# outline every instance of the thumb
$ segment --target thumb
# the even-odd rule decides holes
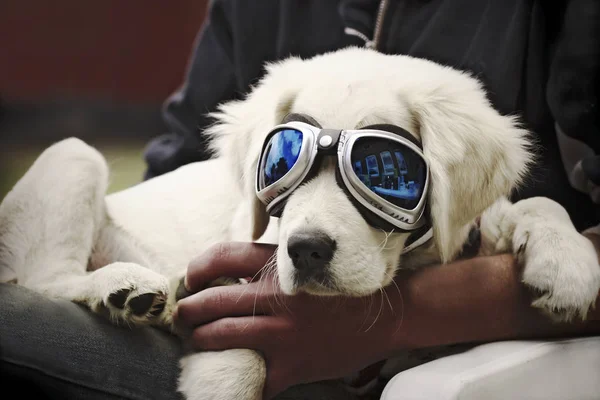
[[[220,277],[239,278],[254,277],[269,260],[273,255],[277,247],[273,245],[255,243],[235,242],[217,244],[197,257],[189,264],[186,276],[184,281],[185,287],[188,292],[196,292],[204,288],[212,281]]]

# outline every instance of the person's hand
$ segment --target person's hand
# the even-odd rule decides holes
[[[392,339],[402,323],[402,309],[396,288],[365,298],[317,297],[305,295],[286,296],[278,289],[274,270],[269,274],[259,272],[277,249],[272,246],[243,243],[229,243],[214,247],[191,263],[186,278],[187,290],[195,294],[179,301],[176,317],[178,323],[193,331],[190,340],[196,350],[219,350],[233,348],[246,348],[258,350],[265,358],[267,365],[267,378],[264,395],[268,399],[293,385],[346,376],[389,356],[394,346]],[[213,287],[198,292],[209,282],[221,276],[236,277],[252,277],[262,275],[248,285]]]
[[[399,272],[396,281],[381,292],[367,298],[313,297],[305,295],[285,296],[278,289],[273,269],[268,274],[261,271],[275,252],[276,247],[247,243],[230,243],[216,246],[191,263],[186,277],[189,291],[196,292],[218,277],[256,277],[256,281],[247,285],[207,288],[180,301],[175,317],[177,322],[192,331],[191,344],[199,350],[216,350],[234,348],[248,348],[261,351],[267,363],[266,399],[296,384],[347,376],[400,350],[468,342],[472,343],[502,340],[565,337],[600,333],[599,315],[600,297],[588,323],[555,324],[531,305],[532,295],[521,282],[520,268],[510,254],[456,261],[450,265],[431,266],[415,272]]]

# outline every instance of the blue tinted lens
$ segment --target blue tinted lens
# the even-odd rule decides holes
[[[426,166],[424,160],[416,152],[396,141],[378,138],[360,138],[354,144],[351,151],[351,157],[354,173],[371,191],[387,201],[401,208],[409,210],[414,209],[421,199],[426,178]]]
[[[263,157],[261,167],[261,175],[260,190],[278,181],[294,166],[298,159],[302,147],[303,135],[301,131],[293,129],[284,129],[274,134],[267,144],[263,153]]]

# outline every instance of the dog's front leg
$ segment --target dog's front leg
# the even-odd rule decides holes
[[[180,361],[181,371],[178,384],[178,391],[182,393],[186,400],[227,400],[231,399],[248,400],[261,400],[266,376],[266,368],[264,359],[255,351],[246,349],[231,349],[222,351],[199,352],[187,351]],[[186,290],[183,283],[185,270],[170,279],[169,296],[165,310],[161,318],[168,326],[172,321],[172,316],[177,301],[192,294]],[[209,283],[206,287],[244,284],[245,280],[222,277]],[[179,325],[171,325],[173,333],[187,338],[192,333]]]
[[[255,351],[243,349],[233,349],[224,351],[191,353],[182,358],[180,364],[182,371],[179,379],[178,390],[185,396],[186,400],[261,400],[266,376],[266,366],[263,358]]]
[[[109,315],[113,320],[124,320],[128,322],[150,322],[163,306],[168,283],[166,278],[136,263],[114,263],[90,273],[85,270],[95,258],[101,259],[95,267],[101,267],[116,259],[144,263],[143,251],[136,249],[125,235],[111,225],[106,212],[105,197],[109,171],[105,160],[99,152],[78,139],[66,139],[51,146],[43,152],[0,204],[0,267],[12,268],[16,273],[17,283],[54,298],[59,298],[84,304],[96,312]]]
[[[115,323],[168,325],[164,316],[169,288],[169,283],[167,278],[149,269],[134,263],[116,262],[92,272],[71,273],[57,275],[56,279],[40,281],[27,285],[29,288],[53,298],[58,298],[75,302],[84,305],[92,311],[107,317]]]
[[[501,199],[483,213],[481,220],[482,250],[483,254],[492,254],[512,252],[523,267],[523,282],[541,295],[532,304],[555,318],[567,321],[577,317],[586,318],[586,314],[594,304],[600,290],[600,267],[597,254],[591,241],[576,230],[564,208],[556,202],[544,197],[536,197],[512,203],[505,199]]]

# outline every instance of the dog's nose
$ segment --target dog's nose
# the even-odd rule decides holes
[[[295,268],[299,270],[317,270],[325,268],[333,257],[336,246],[336,242],[323,232],[316,231],[311,232],[297,233],[290,236],[288,240],[288,254],[292,261]]]

